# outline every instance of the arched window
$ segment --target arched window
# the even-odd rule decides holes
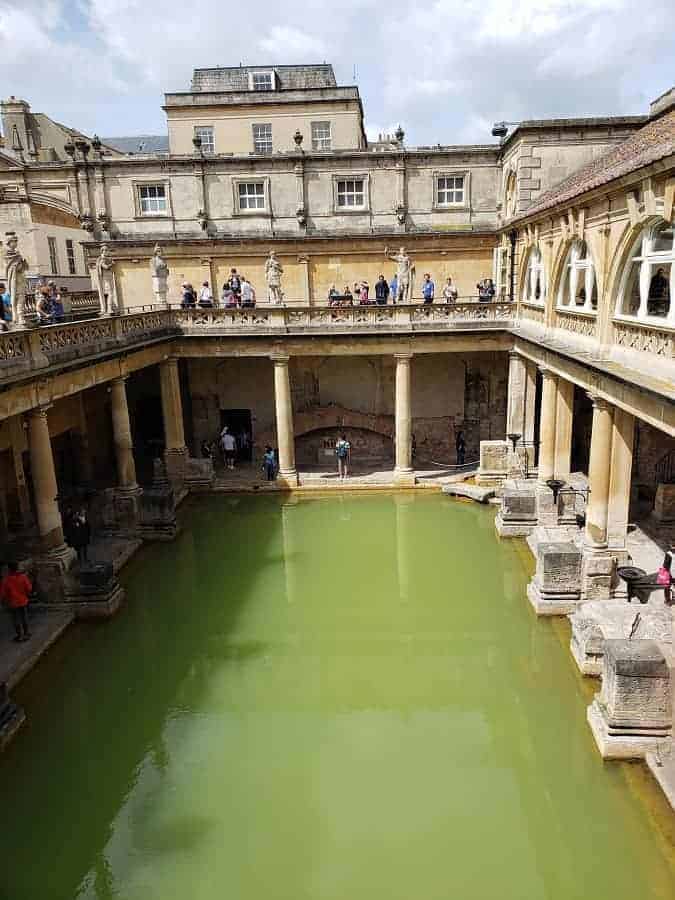
[[[531,250],[528,258],[525,281],[523,287],[523,294],[521,299],[525,302],[541,305],[545,305],[546,293],[546,282],[544,268],[541,253],[538,248],[534,247]]]
[[[632,248],[621,282],[617,305],[617,315],[634,317],[640,320],[667,319],[675,324],[675,304],[671,300],[675,291],[675,245],[673,224],[664,223],[644,229]]]
[[[507,177],[505,191],[504,211],[506,220],[514,216],[516,211],[516,174],[512,170]]]
[[[597,309],[597,286],[593,261],[585,241],[575,241],[570,248],[564,266],[558,294],[558,306],[565,308],[579,308],[589,312]]]

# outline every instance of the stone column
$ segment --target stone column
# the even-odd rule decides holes
[[[396,365],[395,380],[395,461],[394,480],[396,484],[412,486],[415,482],[414,471],[412,465],[412,421],[411,398],[411,367],[412,353],[405,352],[395,354]]]
[[[297,486],[298,480],[295,458],[293,415],[289,371],[289,355],[279,354],[271,357],[274,367],[275,404],[279,463],[279,481],[289,486]]]
[[[538,475],[539,482],[543,484],[548,480],[553,478],[555,473],[555,443],[558,397],[558,377],[548,369],[542,368],[543,387],[542,394],[540,424],[540,441]]]
[[[167,474],[171,480],[180,479],[184,476],[186,461],[189,455],[185,442],[183,414],[178,365],[178,360],[172,357],[160,362],[160,377],[162,412],[163,416],[165,440],[165,459]]]
[[[507,421],[506,434],[517,433],[523,438],[525,431],[525,408],[526,386],[526,366],[524,358],[514,351],[509,351],[509,358]]]
[[[536,384],[537,369],[536,364],[526,359],[525,364],[525,394],[524,417],[524,425],[523,438],[531,453],[532,459],[532,465],[534,465],[535,416]]]
[[[614,408],[605,400],[595,395],[590,395],[593,403],[593,413],[589,468],[589,494],[586,513],[585,543],[589,549],[603,549],[607,547],[608,510],[611,468],[611,456],[614,414]]]
[[[635,421],[634,416],[616,407],[614,413],[609,493],[607,538],[609,547],[613,550],[625,550],[630,503]]]
[[[138,490],[135,465],[133,454],[133,445],[125,385],[126,377],[118,377],[111,382],[112,420],[118,479],[118,489],[131,492]]]
[[[574,399],[574,384],[560,377],[557,386],[557,396],[555,430],[554,469],[556,479],[568,480],[571,470],[571,453]]]
[[[26,480],[23,462],[23,452],[26,447],[26,437],[24,431],[22,416],[17,415],[8,420],[11,447],[21,521],[22,527],[31,527],[34,523],[34,519],[28,487]]]
[[[59,553],[65,550],[62,521],[57,498],[58,490],[47,417],[48,406],[44,405],[31,410],[28,414],[29,451],[35,503],[41,547],[43,551]]]

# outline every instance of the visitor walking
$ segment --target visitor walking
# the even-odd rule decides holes
[[[386,305],[388,300],[390,289],[383,274],[380,275],[375,285],[375,296],[377,305]]]
[[[221,444],[225,465],[227,469],[234,470],[235,466],[236,450],[236,442],[234,437],[229,431],[227,426],[223,428],[221,435]]]
[[[442,294],[443,298],[446,303],[453,303],[457,301],[458,293],[456,287],[453,285],[451,277],[448,277],[446,283],[443,288]]]
[[[656,580],[658,584],[664,586],[664,601],[667,605],[671,605],[672,601],[672,586],[673,582],[672,567],[672,551],[668,550],[666,553],[662,564],[658,571]]]
[[[464,465],[465,461],[465,457],[466,445],[464,436],[463,431],[459,431],[456,437],[456,455],[457,465]]]
[[[8,573],[2,580],[0,584],[0,601],[8,607],[11,613],[16,634],[13,640],[17,642],[27,641],[31,636],[28,624],[27,609],[30,595],[33,589],[31,581],[25,573],[19,573],[17,562],[9,562],[8,567]]]
[[[350,460],[351,444],[346,440],[346,436],[343,432],[334,446],[338,464],[338,476],[345,479],[348,475],[348,469]]]
[[[435,291],[435,285],[431,277],[430,273],[425,273],[422,287],[423,303],[426,305],[433,303]]]
[[[214,304],[213,294],[212,293],[208,281],[204,281],[200,290],[198,304],[202,308],[213,308]]]
[[[263,460],[263,467],[267,481],[273,481],[276,477],[276,462],[273,448],[269,445],[266,445]]]

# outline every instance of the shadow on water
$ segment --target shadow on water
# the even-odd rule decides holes
[[[249,503],[220,503],[217,497],[188,502],[180,515],[185,529],[174,543],[145,546],[124,571],[122,580],[127,590],[127,604],[109,623],[75,625],[14,693],[27,712],[28,724],[0,760],[0,832],[13,834],[12,849],[0,875],[0,898],[5,888],[7,900],[74,900],[85,876],[97,859],[97,897],[112,897],[101,860],[119,809],[134,785],[146,757],[161,771],[167,754],[162,733],[174,713],[184,707],[187,693],[191,709],[197,707],[211,668],[221,662],[236,664],[265,653],[266,645],[259,641],[228,641],[262,567],[279,565],[284,556],[273,548],[281,530],[278,498],[256,498],[256,506],[265,506],[265,514],[255,517],[255,529],[247,529],[241,512],[251,513]],[[199,840],[210,822],[189,820],[166,828],[161,841],[165,853]],[[223,583],[214,584],[208,575],[216,558],[230,562]],[[194,540],[206,516],[210,522],[205,540]],[[54,874],[50,890],[44,885],[45,872]],[[54,705],[59,708],[55,728]],[[36,856],[44,859],[37,867]]]

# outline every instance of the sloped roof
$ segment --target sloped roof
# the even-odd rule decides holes
[[[135,136],[107,137],[102,139],[106,144],[123,153],[145,153],[168,152],[169,148],[168,135],[139,135]]]
[[[542,195],[519,218],[528,218],[559,204],[569,201],[578,196],[675,153],[675,109],[662,117],[650,122],[627,139],[573,174]]]

